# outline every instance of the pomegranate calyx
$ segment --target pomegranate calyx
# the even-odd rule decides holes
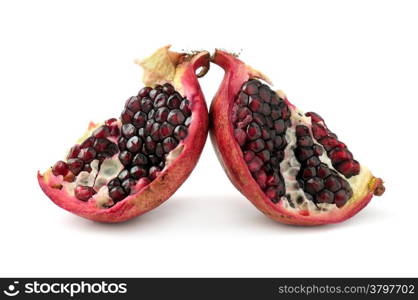
[[[179,70],[180,65],[187,61],[193,60],[192,64],[194,69],[195,70],[201,67],[200,71],[195,75],[199,78],[204,76],[209,71],[209,53],[205,51],[196,51],[190,54],[177,52],[169,50],[171,45],[162,47],[146,58],[142,60],[136,59],[135,63],[141,66],[144,69],[143,82],[146,86],[153,86],[159,83],[163,83],[168,81],[171,82],[175,81],[176,76]]]

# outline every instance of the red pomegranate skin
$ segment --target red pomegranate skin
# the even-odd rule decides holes
[[[210,57],[209,52],[203,51],[191,55],[169,51],[170,45],[158,50],[151,60],[146,61],[143,65],[145,70],[144,77],[144,83],[148,85],[162,84],[167,82],[172,84],[185,97],[191,101],[192,120],[187,137],[180,143],[176,149],[182,149],[181,153],[150,183],[144,187],[138,192],[127,197],[110,208],[101,208],[91,201],[84,202],[69,195],[59,188],[52,178],[50,169],[43,174],[38,171],[38,180],[41,188],[44,192],[54,203],[62,208],[79,216],[95,221],[109,223],[123,222],[145,213],[155,208],[172,196],[175,192],[188,177],[198,161],[206,141],[208,132],[208,112],[205,100],[198,81],[196,77],[201,76],[208,70]],[[169,72],[164,69],[158,69],[161,63],[172,64]],[[196,71],[200,68],[204,68],[201,74],[196,75]],[[99,126],[91,122],[90,128]]]
[[[217,49],[211,61],[224,69],[225,73],[223,80],[211,104],[210,113],[210,135],[212,143],[218,158],[230,180],[236,188],[262,212],[272,219],[285,224],[310,226],[341,222],[355,215],[369,203],[373,195],[380,195],[384,192],[383,181],[379,178],[373,177],[369,178],[366,189],[362,190],[360,194],[355,196],[342,208],[331,212],[327,214],[322,214],[317,216],[308,211],[301,210],[297,212],[292,212],[279,205],[275,204],[268,198],[252,176],[244,160],[241,148],[235,139],[231,119],[232,110],[234,98],[240,90],[242,85],[250,79],[260,79],[270,84],[272,83],[265,75],[249,66],[230,53]],[[288,101],[287,97],[279,92],[281,96],[285,101],[290,109],[296,107]]]

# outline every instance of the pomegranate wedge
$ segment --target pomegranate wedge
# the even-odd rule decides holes
[[[369,203],[373,195],[380,195],[385,191],[382,180],[373,176],[371,172],[357,161],[347,146],[327,126],[322,117],[315,113],[304,113],[289,102],[284,93],[271,89],[271,83],[266,76],[250,67],[229,53],[217,50],[213,57],[213,62],[225,70],[224,79],[212,103],[210,112],[211,126],[211,139],[219,159],[228,176],[237,189],[245,196],[260,210],[273,219],[287,224],[304,225],[316,225],[341,222],[354,215]]]
[[[42,174],[38,173],[39,184],[47,196],[59,206],[82,217],[101,222],[121,222],[142,214],[158,206],[172,195],[187,178],[192,171],[199,158],[207,137],[208,127],[208,116],[207,107],[197,79],[205,74],[209,68],[209,53],[199,52],[191,55],[170,51],[168,46],[160,49],[148,58],[138,62],[144,69],[144,82],[146,86],[127,100],[119,118],[113,118],[99,124],[91,123],[86,133],[69,151],[66,157]],[[196,75],[198,68],[200,73]]]

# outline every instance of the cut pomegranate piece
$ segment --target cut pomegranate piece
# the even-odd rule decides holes
[[[303,113],[288,101],[285,95],[280,91],[276,92],[272,90],[270,81],[261,73],[246,65],[234,56],[224,51],[216,50],[212,60],[226,71],[222,84],[212,102],[210,113],[212,127],[210,132],[213,145],[224,169],[232,182],[255,206],[268,216],[280,222],[299,225],[315,225],[340,222],[352,216],[368,204],[373,195],[381,195],[384,189],[382,180],[373,176],[370,171],[355,160],[345,144],[341,142],[335,134],[328,129],[322,117],[315,113]]]
[[[172,195],[188,177],[198,160],[206,140],[208,129],[208,116],[207,107],[197,79],[205,74],[209,67],[209,53],[199,52],[191,55],[169,51],[169,47],[163,47],[147,59],[138,62],[144,69],[144,82],[147,86],[141,89],[136,96],[130,97],[126,102],[119,119],[113,118],[106,121],[102,124],[90,124],[87,132],[77,145],[71,148],[66,159],[57,163],[43,174],[38,174],[39,183],[44,192],[59,206],[82,217],[101,222],[121,222],[142,214],[158,206]],[[196,69],[203,69],[197,76]]]

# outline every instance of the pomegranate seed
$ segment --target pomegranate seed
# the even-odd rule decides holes
[[[152,181],[153,180],[158,176],[158,174],[160,171],[159,167],[153,166],[149,169],[149,177]]]
[[[253,122],[249,124],[247,128],[247,135],[250,140],[255,140],[261,137],[261,130],[258,124],[254,122]]]
[[[128,139],[135,135],[136,131],[136,129],[134,125],[130,124],[126,124],[122,125],[122,135],[126,138]]]
[[[247,107],[243,107],[241,108],[237,111],[237,113],[238,119],[242,121],[243,120],[249,115],[250,115],[251,117],[252,113]]]
[[[81,142],[80,148],[85,148],[92,147],[94,143],[95,139],[95,138],[96,137],[92,136],[88,138],[82,143]]]
[[[167,137],[172,135],[174,127],[170,124],[167,122],[165,122],[161,125],[160,130],[160,137],[163,139]]]
[[[270,198],[273,203],[278,203],[279,199],[277,191],[277,188],[275,187],[269,187],[265,192],[265,193],[268,198]]]
[[[126,146],[127,150],[131,152],[132,153],[137,153],[142,147],[142,140],[137,136],[133,136],[127,141]]]
[[[79,152],[78,158],[82,159],[85,163],[89,163],[90,162],[95,158],[97,153],[95,149],[91,147],[89,147],[87,148],[81,149],[80,154]]]
[[[169,109],[165,107],[162,107],[158,109],[156,113],[155,118],[156,121],[161,123],[166,121],[169,113]]]
[[[189,117],[185,120],[184,125],[188,127],[191,123],[192,117],[191,115],[190,117]]]
[[[248,167],[251,172],[256,172],[260,169],[263,164],[263,162],[260,158],[256,156],[256,157],[252,158],[254,159],[248,163]]]
[[[243,85],[242,90],[249,95],[257,94],[258,92],[258,86],[260,86],[260,84],[259,82],[255,80],[250,80],[252,81],[249,81]]]
[[[149,135],[151,132],[152,127],[155,122],[154,120],[149,120],[146,122],[145,129],[145,135]]]
[[[249,97],[246,93],[242,92],[241,91],[238,95],[237,100],[236,99],[237,103],[238,104],[244,106],[248,105]]]
[[[269,116],[271,113],[271,108],[269,104],[265,103],[263,103],[261,107],[261,111],[264,115]]]
[[[279,175],[278,177],[277,173],[273,173],[272,175],[268,176],[266,180],[267,186],[277,186],[280,180]]]
[[[265,172],[266,171],[260,170],[259,171],[255,173],[255,178],[257,182],[261,189],[265,189],[266,188],[266,184],[267,176]]]
[[[353,176],[358,175],[360,172],[360,166],[358,162],[354,160],[346,160],[348,161],[344,161],[335,166],[337,170],[341,173],[346,177],[349,178]]]
[[[149,154],[148,159],[151,165],[155,165],[159,163],[160,160],[159,159],[156,155],[150,155]]]
[[[52,168],[52,173],[56,176],[60,175],[64,176],[67,175],[67,174],[69,170],[67,163],[66,163],[63,161],[58,161]]]
[[[144,126],[144,125],[147,120],[147,116],[144,112],[140,111],[139,111],[133,116],[132,123],[136,128],[140,128]]]
[[[120,186],[118,186],[111,188],[109,191],[109,195],[112,199],[114,202],[118,202],[125,198],[126,197],[126,193],[124,189]]]
[[[191,115],[190,102],[186,99],[185,99],[181,102],[180,107],[180,109],[186,117],[189,117]]]
[[[255,153],[252,151],[245,151],[244,154],[244,159],[246,162],[250,162],[255,156]]]
[[[290,117],[290,111],[286,105],[284,105],[281,109],[281,117],[284,119],[289,119]]]
[[[246,139],[246,135],[244,130],[239,128],[235,129],[234,130],[234,135],[236,140],[240,146],[243,146],[245,143]]]
[[[111,118],[105,121],[105,125],[110,127],[116,123],[117,121],[117,119],[115,118]]]
[[[334,202],[334,194],[328,190],[325,189],[318,193],[316,197],[316,201],[319,203],[330,203],[330,204]]]
[[[122,111],[121,116],[121,120],[123,124],[125,124],[131,122],[132,119],[134,114],[132,111],[127,108],[126,108]]]
[[[141,108],[142,112],[147,113],[153,109],[153,104],[151,99],[147,98],[143,98],[141,101]]]
[[[123,137],[120,137],[118,140],[118,146],[121,151],[126,150],[126,147],[127,139]]]
[[[136,180],[132,179],[134,178],[129,178],[124,181],[123,181],[121,185],[127,195],[129,195],[131,191],[131,190],[136,184]]]
[[[296,136],[299,137],[306,136],[310,135],[309,130],[309,128],[305,126],[301,125],[297,125],[296,128]]]
[[[68,156],[67,154],[67,159],[75,158],[77,157],[79,153],[81,148],[80,145],[76,144],[78,145],[73,146],[69,151]]]
[[[319,167],[318,165],[317,172],[317,173],[320,178],[324,178],[330,175],[331,173],[327,165],[326,165],[322,163],[321,163]]]
[[[335,203],[337,207],[341,207],[345,205],[349,198],[349,197],[345,190],[342,189],[340,190],[334,194],[334,197]]]
[[[129,98],[126,103],[126,108],[127,108],[134,113],[138,112],[139,111],[141,107],[139,99],[135,96],[133,96]]]
[[[335,148],[329,152],[328,155],[334,165],[342,161],[349,160],[351,160],[353,157],[351,153],[346,149],[336,148]]]
[[[86,201],[92,197],[94,193],[94,191],[91,187],[83,186],[77,186],[74,191],[75,193],[76,198],[83,201]]]
[[[271,116],[273,120],[277,120],[277,119],[281,118],[281,110],[277,107],[273,107],[271,111],[270,117]]]
[[[269,140],[267,142],[266,140],[266,145],[267,151],[268,149],[271,153],[274,149],[274,144],[273,140]]]
[[[160,124],[158,123],[154,123],[151,129],[150,135],[153,140],[155,141],[159,141],[160,139]]]
[[[68,167],[70,170],[74,175],[78,175],[83,168],[84,167],[84,163],[81,159],[77,158],[72,158],[74,159],[69,159],[67,162]]]
[[[312,195],[317,193],[323,189],[324,187],[323,181],[319,178],[318,177],[314,177],[306,181],[305,188],[308,193]]]
[[[313,147],[314,154],[317,156],[321,156],[323,154],[323,150],[321,146],[315,144]]]
[[[119,159],[121,163],[125,166],[129,165],[131,163],[132,159],[132,153],[129,153],[131,152],[124,150],[126,151],[122,151],[119,155]]]
[[[252,112],[257,112],[261,111],[262,101],[258,96],[250,96],[249,99],[249,105],[248,105]]]
[[[166,106],[167,102],[167,95],[165,93],[161,93],[157,96],[155,97],[154,102],[154,106],[155,108],[159,108],[165,106]]]
[[[108,140],[104,138],[97,138],[94,143],[93,145],[94,149],[98,152],[103,152],[106,148],[109,143],[110,143],[109,140]]]
[[[313,150],[312,150],[309,148],[297,148],[295,151],[296,157],[297,157],[299,161],[303,162],[304,161],[313,155]]]
[[[171,110],[168,116],[168,122],[169,122],[174,125],[179,125],[183,123],[185,118],[182,112],[178,109]]]
[[[163,148],[165,153],[169,153],[172,150],[177,146],[177,142],[174,138],[170,137],[169,137],[165,139],[164,138],[163,144]]]
[[[270,159],[270,151],[266,150],[264,150],[257,154],[258,158],[259,157],[265,162],[269,161]]]
[[[142,128],[138,129],[138,136],[142,138],[143,139],[147,138],[146,137],[145,128]]]
[[[320,160],[315,156],[311,156],[313,157],[308,158],[305,162],[306,165],[310,167],[315,167],[319,165],[320,164]]]
[[[316,176],[316,172],[317,173],[314,167],[309,167],[304,169],[303,168],[302,174],[302,178],[306,180]]]
[[[130,175],[128,170],[124,169],[126,170],[123,170],[119,173],[118,178],[119,180],[123,182],[124,180],[128,179]]]
[[[258,139],[254,141],[252,141],[249,145],[249,149],[255,152],[259,152],[263,150],[265,147],[265,143],[262,139]]]
[[[260,95],[261,99],[265,101],[266,102],[270,102],[271,100],[271,94],[269,86],[263,85],[261,86],[260,86],[258,90],[258,94]]]
[[[182,101],[182,99],[178,93],[172,95],[168,98],[167,103],[168,108],[172,109],[176,109],[180,108],[181,103]]]
[[[303,136],[297,139],[297,145],[299,146],[308,147],[313,146],[313,141],[311,137],[309,136]]]
[[[149,92],[149,95],[150,99],[154,100],[154,99],[160,94],[161,90],[157,88],[155,88]]]
[[[145,97],[146,97],[150,94],[148,93],[153,89],[149,87],[145,87],[143,88],[138,92],[138,96],[142,98]]]
[[[141,153],[137,153],[133,159],[133,164],[143,166],[147,164],[148,162],[147,157],[143,154]]]
[[[111,157],[112,156],[119,152],[118,146],[114,143],[113,144],[112,142],[108,144],[104,152],[109,156]]]
[[[324,183],[326,188],[332,192],[335,192],[342,188],[339,180],[338,177],[334,176],[330,175],[332,176],[330,176],[326,178]]]
[[[315,139],[319,140],[327,136],[328,135],[327,131],[323,125],[316,123],[312,123],[312,131],[315,138]]]
[[[176,127],[174,131],[174,137],[179,141],[185,139],[187,137],[188,133],[187,127],[180,125]]]
[[[150,136],[148,136],[145,141],[145,146],[147,150],[151,153],[153,153],[155,150],[156,145],[155,140],[154,142]]]
[[[277,134],[281,134],[284,133],[285,129],[285,124],[283,120],[279,119],[279,120],[274,121],[274,127],[275,131]]]
[[[138,166],[133,166],[130,170],[130,176],[135,179],[139,179],[147,176],[147,171],[145,169]]]
[[[158,158],[163,158],[164,154],[164,150],[162,144],[160,143],[158,143],[155,150],[155,153]]]
[[[321,117],[316,113],[312,112],[308,112],[304,115],[311,117],[312,122],[319,123],[317,122],[322,122],[324,121],[322,117]]]
[[[169,83],[165,83],[164,85],[163,83],[163,92],[164,92],[169,95],[173,94],[175,91],[174,87],[170,84]]]
[[[151,110],[148,114],[148,118],[149,120],[154,119],[156,112],[156,110]]]
[[[117,178],[115,178],[111,180],[107,185],[109,189],[114,188],[112,187],[120,186],[121,184],[120,180]]]

